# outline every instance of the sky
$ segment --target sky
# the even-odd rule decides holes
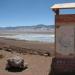
[[[54,19],[54,13],[50,8],[51,6],[57,3],[71,2],[75,2],[75,0],[0,0],[0,26],[3,27],[12,26],[10,27],[17,26],[30,26],[40,24],[50,25],[54,25],[55,24]],[[62,10],[61,13],[75,13],[75,10],[70,10],[72,11],[66,10],[68,11]]]

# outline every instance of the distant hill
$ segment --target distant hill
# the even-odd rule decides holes
[[[54,29],[55,26],[54,25],[50,25],[38,24],[40,25],[30,26],[23,26],[11,27],[0,27],[0,30],[11,30],[20,29],[24,29],[22,30],[27,29],[45,29],[49,30],[50,29]]]

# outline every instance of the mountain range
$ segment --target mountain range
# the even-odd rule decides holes
[[[0,27],[0,30],[11,30],[20,29],[24,29],[22,30],[27,29],[46,29],[44,30],[48,29],[46,30],[53,29],[56,27],[53,25],[49,25],[39,24],[39,25],[27,26],[23,26],[11,27]]]

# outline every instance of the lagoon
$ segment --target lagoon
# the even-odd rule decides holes
[[[35,41],[37,41],[49,43],[54,43],[54,36],[55,38],[54,34],[28,34],[24,33],[26,34],[22,34],[12,35],[6,35],[0,36],[1,37],[9,38],[13,39],[22,40]]]

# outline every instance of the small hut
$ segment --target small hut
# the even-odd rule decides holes
[[[64,75],[64,72],[66,74],[73,75],[73,72],[75,75],[75,14],[60,14],[59,10],[62,9],[74,9],[75,7],[75,3],[64,3],[62,4],[56,4],[51,7],[52,11],[53,10],[55,14],[55,57],[52,59],[51,72],[49,75],[62,75],[60,74]]]
[[[51,8],[55,13],[55,55],[58,55],[58,53],[61,57],[61,55],[66,56],[64,55],[68,56],[67,55],[69,56],[75,54],[75,14],[60,14],[59,10],[60,11],[62,9],[74,9],[75,7],[75,3],[65,3],[61,4],[56,4],[51,7]]]

